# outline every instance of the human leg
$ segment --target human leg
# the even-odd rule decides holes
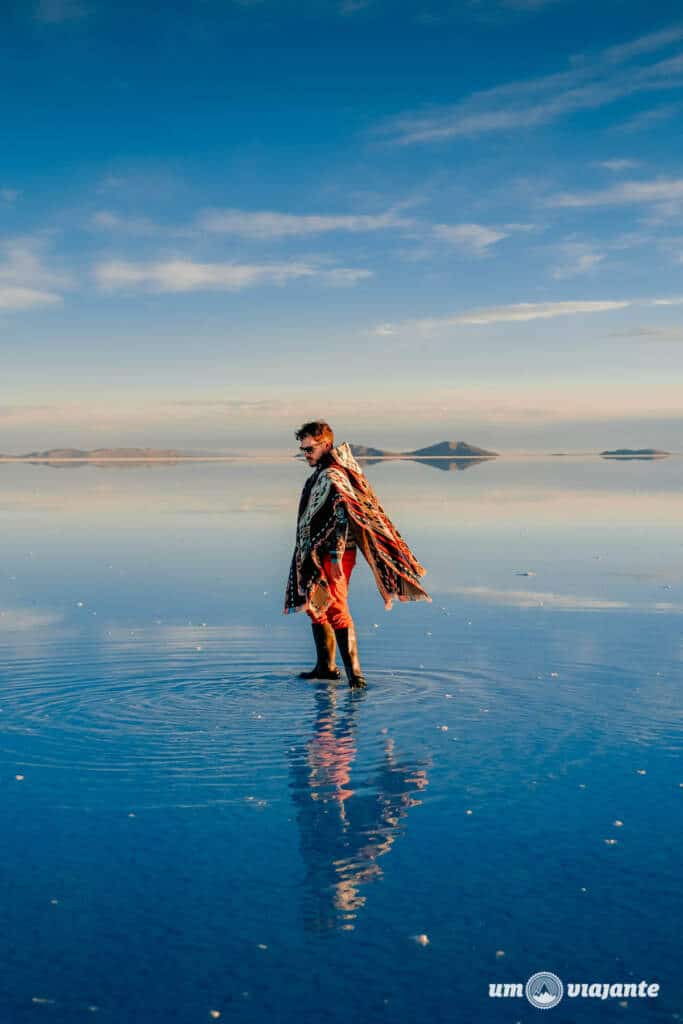
[[[366,685],[359,661],[355,628],[348,606],[348,585],[356,560],[356,550],[352,549],[345,552],[342,561],[342,574],[331,581],[331,589],[333,600],[327,610],[327,617],[334,630],[336,641],[346,672],[350,687],[362,687]],[[331,563],[326,559],[323,564],[327,575],[331,570]]]
[[[333,628],[326,620],[317,621],[312,618],[311,624],[316,653],[316,664],[312,670],[299,673],[299,677],[305,679],[319,679],[336,680],[340,679],[340,673],[335,664],[336,652],[336,640]]]

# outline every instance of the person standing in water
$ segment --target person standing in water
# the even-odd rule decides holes
[[[348,608],[348,587],[358,547],[368,562],[387,610],[391,609],[394,598],[401,601],[432,600],[417,581],[426,573],[384,511],[346,441],[335,447],[333,429],[324,421],[311,421],[294,432],[306,461],[315,470],[304,485],[299,504],[295,548],[286,588],[284,614],[305,610],[310,617],[317,657],[313,670],[299,673],[304,679],[340,679],[335,663],[338,646],[351,688],[367,685],[360,666],[354,623]]]

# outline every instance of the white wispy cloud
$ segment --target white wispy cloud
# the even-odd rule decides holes
[[[108,210],[99,210],[92,214],[89,220],[89,226],[94,229],[113,231],[129,234],[147,236],[152,236],[161,233],[161,227],[147,217],[125,217]],[[173,230],[169,233],[176,234],[185,233],[181,230]]]
[[[539,303],[520,303],[482,309],[447,317],[418,319],[396,323],[384,323],[374,328],[373,334],[390,335],[404,329],[429,331],[454,326],[486,325],[504,322],[520,322],[574,315],[585,315],[622,309],[632,305],[632,300],[606,301],[574,301]]]
[[[635,603],[617,600],[552,592],[519,590],[508,590],[485,586],[461,587],[456,586],[448,589],[447,593],[456,594],[497,605],[522,608],[543,608],[559,611],[605,611],[629,609],[637,611],[678,614],[683,613],[683,605],[672,602],[645,602]]]
[[[509,233],[473,223],[464,223],[456,225],[438,224],[433,227],[433,234],[438,238],[480,255],[485,254],[491,246],[508,237]]]
[[[89,9],[79,0],[39,0],[35,14],[36,21],[48,24],[57,24],[73,20],[77,20],[84,17],[89,13]]]
[[[553,6],[564,1],[562,0],[502,0],[504,6],[515,10],[526,11],[533,11],[540,10],[546,7]]]
[[[318,278],[330,284],[348,285],[371,276],[372,272],[366,269],[338,267],[326,268],[311,263],[295,262],[252,264],[224,263],[203,263],[180,259],[146,263],[137,263],[119,260],[104,261],[94,268],[94,277],[99,286],[106,291],[136,288],[156,292],[190,292],[204,290],[237,291],[260,284],[273,284],[282,285],[295,279]]]
[[[552,271],[552,276],[559,280],[578,276],[587,273],[604,261],[606,254],[587,243],[569,242],[559,247],[561,260]]]
[[[548,197],[545,203],[550,206],[572,208],[643,203],[657,203],[674,201],[683,199],[683,178],[659,178],[651,181],[632,181],[622,182],[601,190],[581,193],[561,193]]]
[[[608,63],[619,64],[629,60],[633,57],[659,50],[683,39],[683,25],[672,25],[665,29],[639,37],[625,44],[618,44],[603,51],[603,59]]]
[[[45,610],[22,608],[6,608],[0,610],[0,630],[28,630],[38,627],[52,626],[64,621],[64,614]]]
[[[354,14],[369,7],[371,0],[342,0],[342,3],[338,6],[339,13],[346,16]]]
[[[643,131],[672,118],[678,114],[680,110],[680,104],[667,104],[641,112],[615,126],[617,131],[628,133]]]
[[[410,227],[413,222],[392,210],[376,215],[303,215],[285,214],[274,211],[245,211],[237,209],[210,209],[202,212],[198,218],[198,226],[205,231],[228,234],[255,239],[270,239],[311,235],[337,231],[355,233]]]
[[[37,307],[59,304],[63,301],[61,295],[30,288],[0,284],[0,310],[9,311],[22,311]]]
[[[449,588],[449,593],[454,593],[495,604],[523,608],[543,607],[562,611],[595,611],[630,608],[629,602],[551,592],[520,590],[507,590],[484,586],[462,587]]]
[[[63,300],[59,290],[70,287],[73,282],[69,274],[51,269],[44,262],[46,243],[45,239],[23,236],[3,241],[0,245],[0,309],[8,311],[20,311],[32,308],[57,304]]]
[[[614,159],[604,161],[600,161],[595,165],[613,172],[617,172],[632,169],[638,166],[638,161],[626,158]]]
[[[683,87],[683,54],[652,62],[642,61],[643,57],[676,44],[683,38],[683,26],[676,25],[662,31],[645,35],[626,44],[609,48],[591,58],[576,60],[570,70],[539,78],[512,82],[476,93],[449,108],[440,108],[432,113],[403,115],[385,126],[385,133],[397,143],[406,144],[433,142],[542,125],[578,111],[597,109],[624,97],[652,90]]]

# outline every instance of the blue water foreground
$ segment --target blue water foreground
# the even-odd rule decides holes
[[[293,461],[139,466],[0,465],[0,758],[2,794],[0,1020],[4,1022],[323,1022],[674,1021],[680,1019],[681,817],[680,700],[683,652],[682,460],[623,463],[549,459],[495,461],[445,472],[417,463],[379,463],[366,468],[384,506],[425,567],[432,604],[399,604],[386,613],[367,566],[358,563],[350,594],[367,691],[296,678],[314,660],[307,617],[281,615],[298,496],[307,468]],[[539,1011],[521,994],[490,996],[490,986],[520,984],[541,970],[557,974],[566,988],[559,1006]],[[656,997],[570,996],[569,983],[634,984],[658,984]]]

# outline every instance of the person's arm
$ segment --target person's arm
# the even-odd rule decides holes
[[[342,560],[346,547],[349,529],[349,525],[348,514],[344,502],[340,500],[336,502],[334,511],[335,517],[334,547],[330,552],[333,574],[338,575],[342,570]],[[335,573],[335,566],[339,570]]]

